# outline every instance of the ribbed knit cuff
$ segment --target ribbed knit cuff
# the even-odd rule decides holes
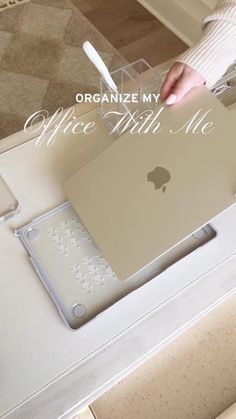
[[[212,21],[206,25],[202,38],[196,45],[188,49],[187,51],[177,58],[177,61],[187,64],[195,70],[198,71],[205,80],[208,87],[212,87],[222,76],[226,72],[228,67],[236,60],[236,23],[219,19]],[[234,8],[236,12],[236,4]]]
[[[218,0],[215,8],[212,14],[208,16],[203,20],[203,24],[204,26],[208,23],[212,21],[218,20],[222,20],[236,24],[236,0]]]

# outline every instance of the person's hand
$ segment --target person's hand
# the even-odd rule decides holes
[[[167,105],[172,105],[182,100],[187,93],[194,87],[199,86],[205,84],[204,78],[195,70],[186,64],[180,62],[176,62],[169,71],[162,86],[161,91],[161,96]]]

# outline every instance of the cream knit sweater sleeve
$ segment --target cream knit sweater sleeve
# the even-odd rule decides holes
[[[204,78],[208,87],[212,87],[226,71],[229,66],[236,60],[236,0],[219,0],[212,14],[204,19],[203,24],[203,35],[199,42],[177,58],[177,61],[187,64],[200,73]]]

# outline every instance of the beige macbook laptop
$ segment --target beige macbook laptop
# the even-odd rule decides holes
[[[63,183],[66,194],[105,257],[121,280],[128,279],[146,267],[163,254],[183,240],[235,202],[234,195],[236,188],[236,146],[235,123],[226,108],[205,88],[196,88],[179,105],[164,109],[159,118],[163,129],[161,133],[155,135],[151,133],[140,135],[125,134]],[[213,131],[207,134],[184,133],[181,129],[200,110],[199,116],[211,110],[199,125],[199,129],[209,121],[213,121]],[[210,126],[205,127],[208,131]]]

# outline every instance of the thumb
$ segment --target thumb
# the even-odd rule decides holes
[[[189,74],[182,73],[171,92],[171,93],[167,99],[166,98],[166,103],[167,105],[171,105],[178,102],[182,100],[187,93],[194,87],[200,84],[201,83],[196,83],[196,80],[193,74],[189,73]]]

